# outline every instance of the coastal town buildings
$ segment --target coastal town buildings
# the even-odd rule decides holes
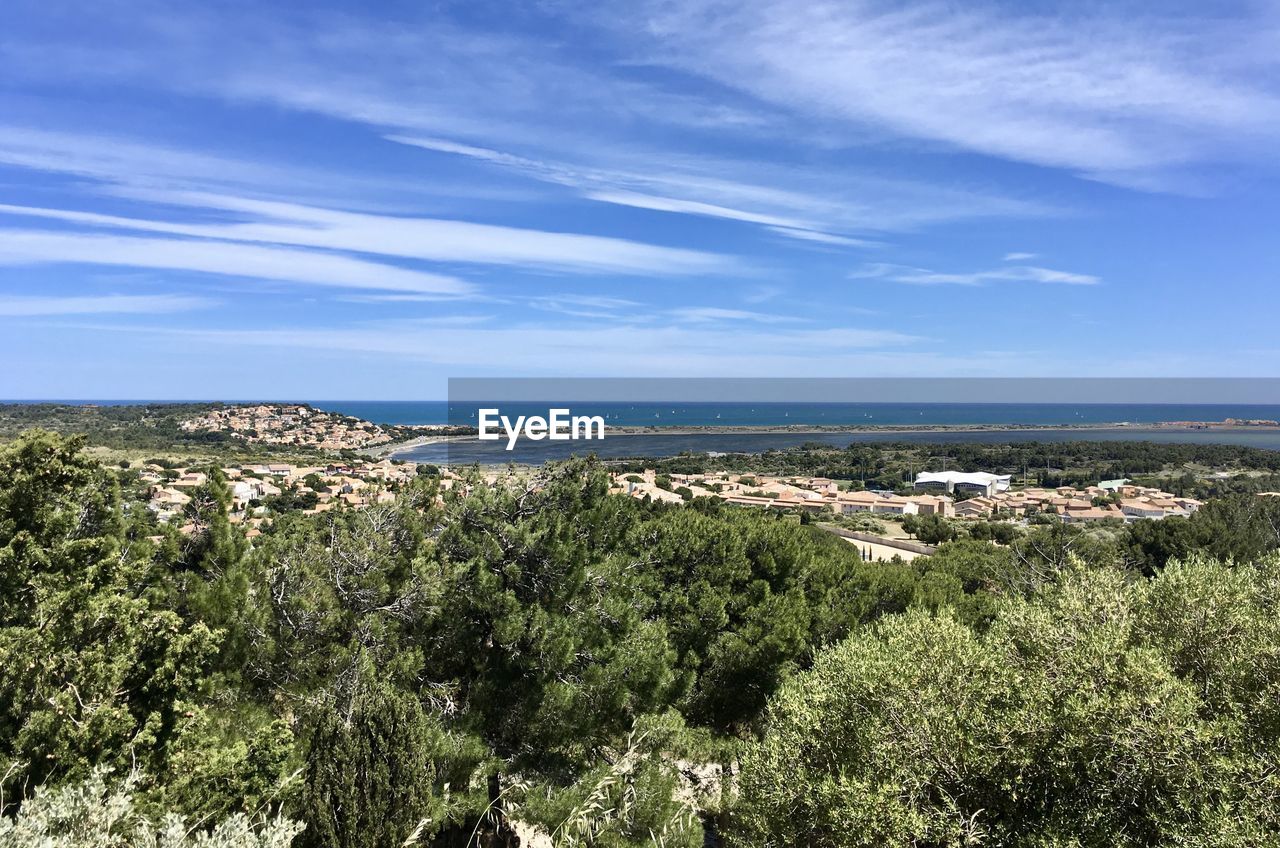
[[[196,417],[182,421],[179,425],[183,431],[223,433],[250,443],[271,444],[318,448],[324,450],[354,450],[386,444],[394,440],[394,435],[385,428],[367,421],[314,409],[304,405],[260,404],[216,408]]]
[[[1173,495],[1155,488],[1132,485],[1129,480],[1105,481],[1110,486],[1011,489],[1011,476],[977,472],[922,473],[915,481],[916,494],[902,495],[891,492],[841,489],[839,482],[824,478],[782,477],[722,473],[685,475],[673,474],[663,486],[652,469],[637,475],[615,475],[617,489],[632,496],[671,502],[683,501],[679,488],[687,489],[691,496],[712,496],[737,505],[849,516],[859,514],[891,516],[930,515],[961,519],[1024,518],[1038,514],[1055,514],[1066,522],[1089,522],[1110,519],[1126,521],[1191,515],[1202,505],[1198,500]]]

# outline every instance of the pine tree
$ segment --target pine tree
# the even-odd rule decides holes
[[[373,670],[366,664],[359,689],[349,705],[331,704],[322,714],[313,733],[306,760],[303,810],[307,828],[299,843],[305,848],[383,848],[434,835],[446,822],[449,812],[447,784],[456,780],[464,791],[475,758],[474,749],[446,734],[435,720],[425,714],[416,696],[374,678]]]

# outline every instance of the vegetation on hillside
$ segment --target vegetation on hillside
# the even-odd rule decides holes
[[[559,846],[701,845],[707,827],[733,845],[952,845],[969,836],[993,844],[1065,845],[1160,844],[1260,845],[1277,841],[1276,727],[1280,502],[1240,496],[1155,530],[1038,525],[1005,546],[971,538],[945,542],[935,555],[908,562],[862,563],[853,545],[793,518],[699,499],[668,506],[609,494],[607,473],[593,460],[576,460],[485,484],[478,475],[449,486],[423,473],[387,505],[281,515],[252,543],[225,517],[226,483],[215,473],[192,497],[190,536],[154,523],[121,472],[86,457],[81,440],[33,430],[0,451],[0,844],[183,845],[192,828],[218,846],[511,845],[532,827]],[[120,822],[109,838],[89,825],[109,809]]]

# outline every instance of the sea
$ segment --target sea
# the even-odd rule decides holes
[[[575,415],[602,415],[609,426],[658,426],[662,427],[815,425],[820,426],[879,425],[1007,425],[1050,426],[1121,423],[1136,424],[1176,421],[1221,421],[1227,418],[1280,420],[1280,405],[1246,404],[1102,404],[917,403],[763,403],[563,402],[471,402],[458,406],[445,401],[309,401],[315,407],[384,424],[400,425],[447,424],[475,425],[477,408],[497,407],[507,416],[546,414],[551,405],[570,408]]]
[[[417,446],[396,454],[397,458],[424,463],[454,465],[515,463],[536,464],[590,452],[607,459],[674,456],[687,453],[758,453],[816,443],[844,448],[852,444],[880,442],[950,443],[961,442],[1008,443],[1096,440],[1235,445],[1280,451],[1280,429],[1209,430],[1184,428],[1151,429],[1151,424],[1176,421],[1213,422],[1227,419],[1280,420],[1280,405],[1202,404],[782,403],[561,403],[501,402],[452,405],[447,402],[317,401],[313,406],[385,424],[435,424],[476,425],[476,409],[492,405],[508,416],[545,415],[551,406],[568,407],[574,415],[600,415],[609,427],[651,427],[650,432],[618,434],[587,442],[520,440],[510,452],[503,443],[464,438]],[[889,431],[794,433],[702,432],[663,432],[697,428],[808,426],[1005,426],[1037,429],[909,432]],[[1064,429],[1074,425],[1093,425],[1088,430]]]
[[[305,402],[320,409],[353,416],[386,425],[475,425],[477,408],[496,407],[506,416],[545,415],[550,407],[568,407],[574,415],[600,415],[609,427],[653,427],[644,433],[607,435],[604,440],[572,442],[520,440],[513,452],[504,449],[505,443],[465,438],[417,446],[397,454],[397,459],[447,465],[517,463],[537,464],[591,451],[604,458],[677,456],[686,453],[757,453],[815,443],[835,446],[888,441],[926,443],[982,442],[987,443],[1060,442],[1082,440],[1134,440],[1167,443],[1220,444],[1280,450],[1280,429],[1233,429],[1149,428],[1152,424],[1166,422],[1219,422],[1229,418],[1280,421],[1280,405],[1238,404],[779,403],[543,402],[506,402],[454,404],[442,400],[416,401],[321,400]],[[1005,426],[1037,429],[911,432],[876,431],[815,433],[663,432],[698,427],[806,426]],[[151,401],[96,400],[58,401],[68,403],[139,404]],[[1086,430],[1059,429],[1081,424],[1093,426]]]

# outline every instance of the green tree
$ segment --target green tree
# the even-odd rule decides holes
[[[666,622],[680,669],[690,676],[680,706],[690,722],[730,731],[755,718],[780,681],[795,668],[806,664],[815,645],[843,636],[861,615],[860,605],[868,600],[853,589],[860,560],[852,546],[830,534],[755,510],[732,509],[712,512],[677,507],[663,511],[634,530],[629,541],[634,556],[646,564],[645,575],[650,584],[644,594],[657,600],[651,615]]]
[[[902,524],[904,530],[926,544],[934,545],[953,540],[958,535],[953,525],[940,515],[934,514],[904,516]]]
[[[634,563],[617,551],[640,506],[630,499],[608,495],[608,478],[595,460],[577,460],[545,468],[536,479],[513,478],[494,486],[478,486],[451,505],[451,517],[434,548],[443,589],[438,606],[444,613],[423,619],[415,637],[424,652],[427,678],[453,691],[465,709],[459,723],[483,738],[500,758],[519,770],[566,774],[587,764],[593,753],[621,738],[640,716],[669,703],[675,679],[664,623],[643,616]],[[493,795],[501,793],[495,774]]]
[[[1247,562],[1280,548],[1280,498],[1264,498],[1248,495],[1235,495],[1210,501],[1188,518],[1173,517],[1158,521],[1138,521],[1129,526],[1125,544],[1125,555],[1132,564],[1152,575],[1170,561],[1201,552],[1225,561]]]
[[[445,732],[438,721],[423,711],[417,697],[373,677],[372,669],[366,666],[350,705],[334,704],[324,710],[311,736],[306,761],[303,818],[307,825],[300,844],[317,848],[378,848],[408,844],[434,834],[458,815],[449,795],[451,785],[463,794],[484,749]]]
[[[35,786],[48,780],[85,776],[99,762],[118,767],[137,764],[153,774],[163,774],[169,747],[181,731],[187,708],[199,695],[217,637],[203,624],[190,625],[166,607],[167,577],[153,560],[150,543],[125,539],[119,492],[112,476],[81,452],[82,440],[35,431],[0,450],[0,690],[0,759],[20,769],[23,785]]]

